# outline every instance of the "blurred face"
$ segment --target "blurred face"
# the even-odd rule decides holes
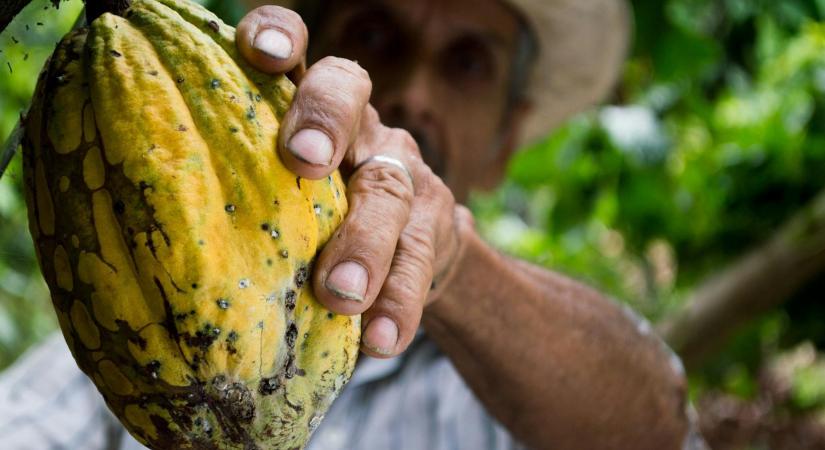
[[[358,61],[370,74],[374,88],[371,102],[378,110],[385,125],[406,128],[416,138],[426,162],[450,187],[458,200],[463,202],[469,189],[492,187],[499,181],[506,161],[512,151],[521,115],[521,106],[508,108],[511,68],[519,34],[519,22],[514,12],[497,0],[330,0],[325,3],[321,18],[310,36],[310,59],[316,60],[329,54]]]

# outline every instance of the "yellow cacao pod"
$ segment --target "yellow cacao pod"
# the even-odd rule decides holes
[[[109,407],[136,439],[154,449],[291,449],[303,447],[353,370],[360,336],[360,318],[332,314],[315,300],[308,281],[314,256],[340,222],[348,206],[339,174],[317,181],[299,179],[282,165],[275,150],[279,124],[295,90],[287,78],[258,73],[244,62],[235,47],[235,30],[201,7],[186,0],[135,0],[122,16],[105,14],[62,40],[40,78],[24,141],[24,170],[31,231],[64,337],[80,368],[93,380]]]

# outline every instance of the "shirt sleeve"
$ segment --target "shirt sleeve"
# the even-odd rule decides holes
[[[0,448],[12,450],[113,450],[118,448],[124,430],[110,412],[93,384],[78,368],[61,335],[56,333],[25,354],[12,366],[0,375]]]

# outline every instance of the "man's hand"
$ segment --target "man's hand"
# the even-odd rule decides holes
[[[297,175],[311,179],[322,179],[338,168],[348,177],[349,213],[321,253],[315,265],[313,280],[315,294],[324,305],[340,314],[363,314],[362,351],[376,357],[392,357],[403,351],[414,338],[425,304],[438,293],[431,290],[435,278],[439,286],[450,276],[461,247],[457,225],[471,222],[470,213],[462,207],[456,207],[452,193],[422,160],[417,144],[408,132],[383,126],[376,111],[369,103],[372,86],[368,75],[356,62],[334,57],[324,58],[303,72],[308,32],[297,13],[275,6],[264,6],[249,13],[239,24],[237,32],[238,47],[246,59],[259,70],[271,73],[292,73],[298,85],[293,104],[283,120],[277,148],[285,165]],[[378,155],[399,160],[406,169],[384,161]]]

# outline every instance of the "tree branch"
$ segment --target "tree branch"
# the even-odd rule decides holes
[[[768,310],[783,303],[805,283],[825,271],[825,191],[821,191],[809,205],[790,219],[771,240],[742,258],[717,276],[700,286],[685,307],[663,322],[658,328],[664,338],[681,357],[688,367],[696,367],[704,358],[720,348],[726,339],[738,328]]]
[[[0,2],[0,32],[4,31],[7,26],[13,19],[25,6],[29,4],[31,0],[8,0]]]
[[[130,0],[84,0],[87,8],[87,22],[92,23],[90,22],[105,12],[110,12],[120,15],[130,6]],[[32,0],[0,0],[0,32],[4,31],[8,25]],[[50,0],[57,9],[61,0]]]

